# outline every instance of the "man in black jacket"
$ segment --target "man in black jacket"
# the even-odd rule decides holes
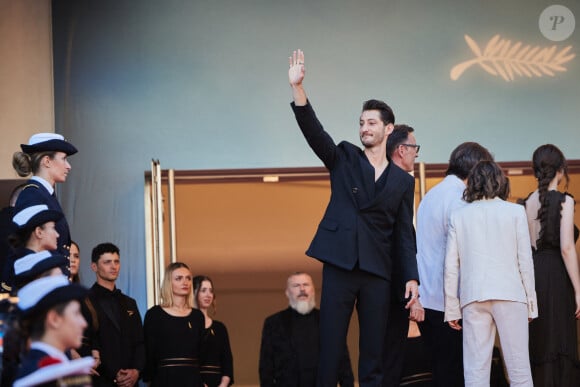
[[[305,273],[295,273],[288,278],[286,292],[289,302],[288,308],[268,317],[265,321],[262,333],[259,368],[260,382],[261,387],[279,386],[290,387],[314,387],[316,383],[319,349],[319,310],[315,308],[315,289],[311,276]],[[345,345],[339,372],[339,384],[343,387],[354,387],[354,380],[348,350]]]
[[[420,322],[424,320],[424,310],[418,299],[408,311],[405,307],[403,294],[405,285],[398,278],[393,277],[393,289],[391,293],[391,303],[389,313],[389,318],[386,332],[384,350],[384,370],[383,387],[398,387],[401,383],[401,379],[405,363],[405,358],[410,321]],[[409,173],[413,172],[415,160],[418,156],[420,145],[417,145],[413,127],[406,125],[400,124],[394,126],[393,132],[389,135],[386,146],[388,160]],[[407,359],[411,362],[415,363],[415,359]]]
[[[113,386],[130,387],[136,384],[145,365],[145,352],[142,321],[137,305],[134,299],[123,294],[115,285],[120,269],[120,257],[118,247],[111,243],[103,243],[93,248],[91,268],[96,274],[96,283],[90,288],[89,299],[95,311],[98,319],[98,326],[95,334],[100,354],[100,364],[96,371],[100,374],[93,377],[93,386]]]
[[[292,108],[301,131],[310,146],[329,171],[332,191],[330,200],[307,254],[323,262],[323,278],[320,317],[320,360],[317,385],[321,387],[336,387],[339,366],[353,309],[356,304],[359,321],[359,384],[364,387],[381,385],[383,377],[382,355],[387,321],[393,272],[396,268],[398,277],[405,285],[404,297],[410,299],[405,307],[410,307],[418,297],[418,279],[413,222],[414,178],[388,160],[386,154],[386,141],[394,126],[394,115],[390,107],[382,101],[370,100],[364,103],[359,122],[359,136],[364,149],[345,141],[336,144],[318,120],[302,86],[305,72],[303,51],[297,49],[290,58],[289,80],[293,97]]]

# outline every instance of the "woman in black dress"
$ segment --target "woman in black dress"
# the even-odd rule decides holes
[[[185,263],[177,262],[169,265],[166,269],[161,291],[161,304],[153,307],[147,311],[144,321],[144,330],[146,345],[146,367],[143,374],[144,381],[149,382],[151,387],[159,386],[186,387],[199,387],[203,386],[200,374],[200,349],[204,326],[204,316],[200,311],[193,309],[192,276],[189,268]]]
[[[213,283],[209,277],[200,275],[194,278],[194,298],[196,307],[203,312],[205,319],[205,327],[203,339],[203,359],[201,370],[202,377],[204,384],[208,387],[226,387],[233,384],[233,359],[227,330],[224,324],[211,318],[215,313],[215,299]]]
[[[545,387],[580,386],[580,370],[578,361],[576,321],[580,316],[580,275],[575,245],[574,206],[575,202],[571,195],[558,191],[558,186],[562,179],[568,180],[566,160],[560,150],[553,144],[541,145],[534,153],[533,158],[534,174],[538,181],[538,189],[529,195],[525,202],[528,223],[532,244],[539,317],[530,323],[530,355],[534,387]]]

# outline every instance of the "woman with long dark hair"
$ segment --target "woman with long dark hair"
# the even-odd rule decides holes
[[[539,318],[530,323],[530,354],[534,383],[535,387],[559,387],[580,385],[580,370],[577,352],[577,321],[580,317],[580,275],[575,243],[578,236],[578,230],[574,224],[574,199],[570,194],[557,190],[563,180],[566,190],[569,181],[566,159],[561,151],[555,145],[545,144],[536,149],[533,155],[533,170],[538,183],[537,189],[529,195],[525,202],[529,232],[532,246],[538,300]]]
[[[203,362],[201,368],[201,372],[204,384],[208,387],[226,387],[233,384],[233,359],[227,329],[223,323],[213,319],[216,311],[216,301],[212,279],[207,276],[199,275],[194,278],[194,296],[195,306],[205,315],[205,327],[202,346],[203,350]]]
[[[79,273],[80,265],[80,249],[77,243],[71,240],[70,251],[70,279],[72,283],[80,283],[80,277]]]

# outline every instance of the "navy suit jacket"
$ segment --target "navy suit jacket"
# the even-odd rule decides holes
[[[56,197],[51,195],[47,189],[40,183],[34,180],[29,180],[24,188],[19,195],[15,207],[15,213],[22,209],[35,205],[43,204],[47,205],[48,209],[63,212],[61,207]],[[59,235],[57,243],[57,250],[59,254],[69,257],[70,253],[71,236],[70,235],[69,226],[65,217],[62,217],[56,224],[56,230]]]
[[[292,102],[292,107],[301,130],[308,143],[330,172],[331,190],[331,198],[314,238],[306,254],[323,262],[348,270],[354,269],[357,264],[360,269],[391,281],[394,264],[400,272],[396,276],[405,282],[413,279],[418,280],[413,222],[414,178],[393,163],[389,164],[386,170],[386,183],[381,191],[375,193],[375,170],[359,147],[344,141],[337,145],[319,122],[310,104],[303,106],[296,106]]]

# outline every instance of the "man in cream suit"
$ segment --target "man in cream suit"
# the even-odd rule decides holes
[[[509,193],[509,184],[500,167],[494,161],[484,161],[477,164],[469,175],[464,198],[468,204],[452,213],[450,218],[446,252],[444,281],[445,293],[445,319],[453,329],[463,330],[464,374],[466,386],[489,386],[492,351],[497,327],[511,386],[533,386],[528,353],[528,321],[538,316],[531,246],[524,207],[505,201]],[[459,319],[463,319],[463,326],[459,325]]]

